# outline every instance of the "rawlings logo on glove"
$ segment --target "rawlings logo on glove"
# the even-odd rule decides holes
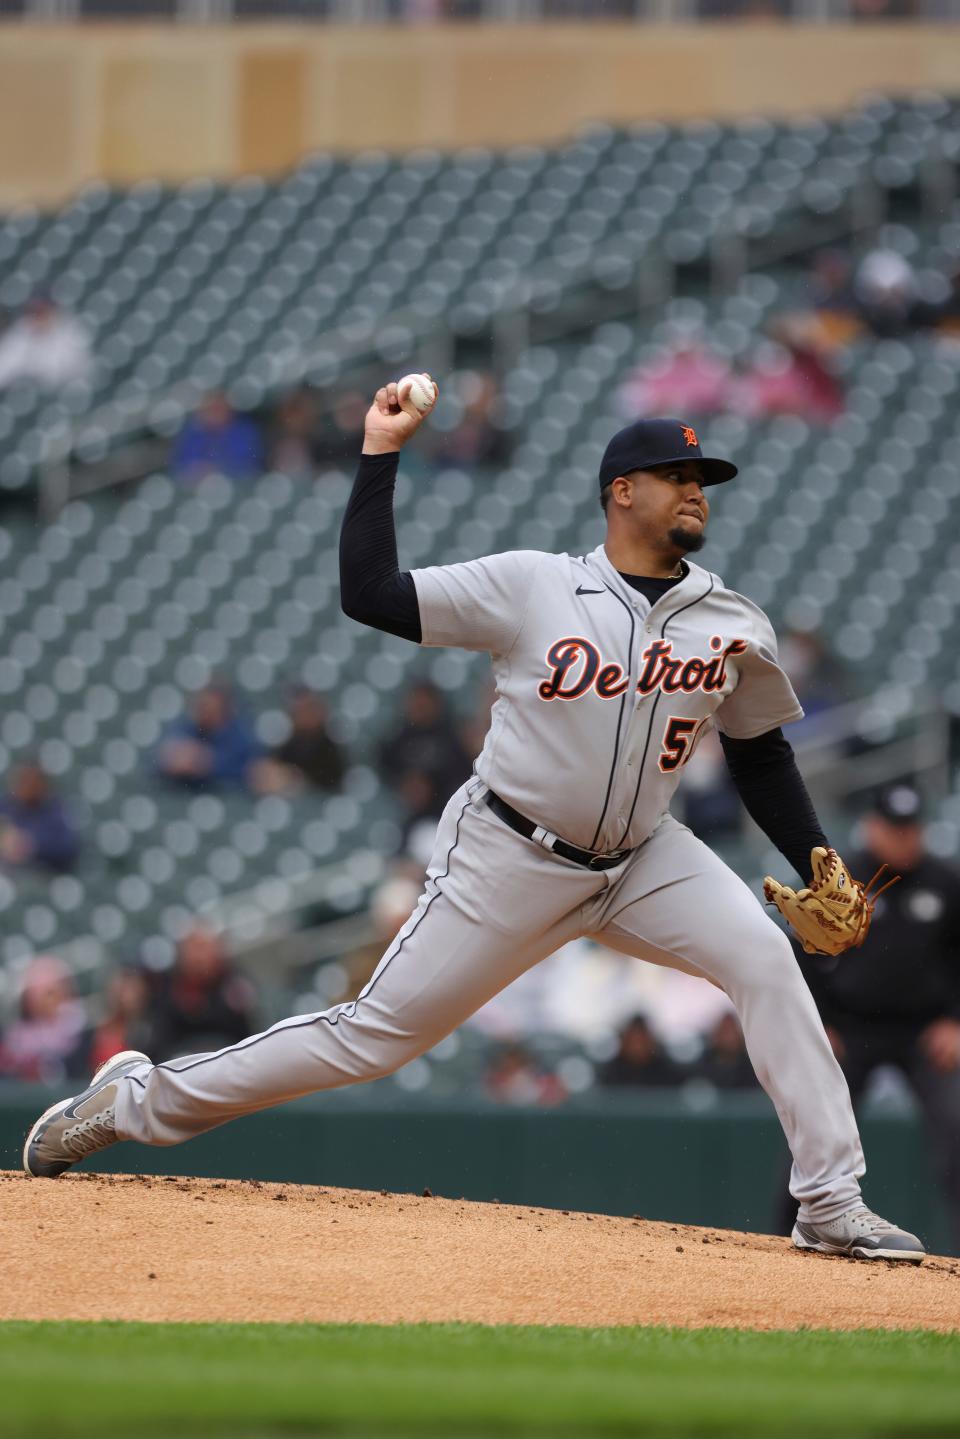
[[[812,879],[809,887],[796,891],[767,876],[762,887],[767,901],[775,905],[790,925],[808,954],[838,955],[851,948],[861,945],[868,932],[876,899],[901,877],[893,875],[879,890],[872,889],[888,867],[883,864],[866,886],[861,886],[851,875],[835,850],[816,846],[811,852]]]

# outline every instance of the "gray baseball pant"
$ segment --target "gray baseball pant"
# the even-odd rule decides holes
[[[484,786],[475,778],[453,795],[442,817],[423,895],[358,998],[324,1012],[287,1018],[263,1033],[214,1053],[182,1057],[135,1071],[117,1087],[116,1136],[154,1145],[174,1145],[228,1121],[300,1096],[388,1075],[441,1040],[512,980],[572,939],[585,934],[627,954],[707,978],[727,992],[737,1010],[756,1075],[775,1105],[793,1156],[790,1187],[805,1219],[827,1221],[858,1203],[864,1162],[849,1092],[789,943],[744,883],[687,829],[667,814],[647,841],[616,867],[601,873],[564,860],[512,831],[483,804]]]

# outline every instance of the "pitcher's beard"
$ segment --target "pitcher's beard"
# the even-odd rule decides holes
[[[676,526],[669,531],[667,537],[671,544],[686,553],[696,552],[702,548],[705,542],[705,527],[702,527],[700,532],[696,533],[683,527]]]

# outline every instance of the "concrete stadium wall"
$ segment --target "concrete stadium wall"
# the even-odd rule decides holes
[[[55,202],[92,177],[125,184],[150,175],[169,180],[280,171],[311,150],[515,144],[559,140],[588,120],[626,121],[836,112],[868,93],[957,88],[960,72],[960,26],[878,26],[867,28],[759,25],[676,27],[617,24],[390,26],[235,25],[231,28],[160,25],[24,26],[0,24],[0,205]]]
[[[509,1108],[489,1104],[406,1098],[389,1082],[312,1098],[227,1125],[183,1146],[164,1149],[123,1145],[97,1156],[87,1167],[104,1171],[246,1178],[412,1193],[428,1188],[442,1196],[535,1205],[771,1232],[781,1183],[785,1181],[786,1147],[772,1108],[762,1095],[727,1096],[709,1113],[692,1114],[675,1095],[609,1095],[601,1102],[585,1098],[552,1110]],[[909,1118],[868,1117],[860,1124],[869,1166],[865,1194],[877,1210],[922,1236],[934,1253],[954,1253],[921,1127]],[[10,1087],[0,1089],[0,1169],[19,1167],[24,1132],[51,1099],[47,1091]]]

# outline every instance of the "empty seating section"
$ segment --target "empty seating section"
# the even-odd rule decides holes
[[[479,690],[484,662],[458,652],[425,652],[347,621],[339,611],[336,534],[352,476],[331,469],[313,484],[272,473],[242,488],[215,477],[186,492],[160,473],[130,488],[72,502],[46,527],[12,508],[0,533],[0,770],[34,752],[83,814],[88,847],[77,874],[51,880],[0,877],[0,965],[89,933],[119,955],[150,947],[159,961],[184,918],[206,903],[274,878],[282,884],[362,847],[389,850],[398,838],[394,812],[370,765],[371,752],[412,672],[427,673],[462,704]],[[828,209],[868,172],[889,189],[917,183],[935,135],[940,153],[960,154],[960,106],[931,98],[900,106],[879,102],[842,121],[589,132],[560,150],[309,161],[284,182],[89,190],[56,216],[13,215],[0,228],[0,304],[10,309],[44,286],[91,326],[100,363],[95,393],[40,401],[19,390],[0,403],[0,471],[7,486],[27,478],[48,428],[95,405],[121,408],[185,380],[197,388],[228,383],[240,401],[259,403],[278,384],[277,354],[300,354],[322,339],[321,378],[330,380],[337,334],[375,333],[404,287],[420,312],[467,331],[485,326],[524,275],[534,275],[533,305],[552,305],[583,277],[617,284],[621,267],[660,243],[681,261],[737,212],[756,230],[782,225],[804,208]],[[826,430],[789,416],[754,424],[734,414],[702,422],[703,448],[735,456],[744,478],[717,493],[705,562],[781,621],[813,624],[828,608],[846,621],[827,637],[866,685],[937,686],[950,710],[960,715],[960,539],[950,521],[960,498],[960,368],[942,337],[922,334],[898,341],[857,340],[846,358],[849,412]],[[397,493],[399,552],[405,567],[524,546],[582,552],[602,535],[594,478],[601,448],[622,417],[618,395],[628,371],[661,347],[678,320],[702,322],[726,352],[740,354],[795,294],[796,276],[786,268],[748,276],[725,298],[676,298],[640,321],[602,323],[584,337],[524,349],[503,381],[502,422],[516,438],[510,464],[499,471],[402,472]],[[282,693],[297,678],[326,693],[355,759],[342,795],[329,799],[174,793],[152,782],[150,758],[163,726],[180,712],[185,694],[213,674],[232,676],[266,743],[283,735]],[[925,227],[890,226],[884,237],[924,265],[960,255],[960,209]],[[957,838],[960,793],[944,800],[939,818]],[[358,888],[345,885],[342,907],[356,904]],[[181,412],[171,389],[169,423]]]
[[[890,193],[929,185],[960,156],[960,103],[926,95],[910,102],[875,101],[838,121],[705,123],[676,128],[648,124],[626,133],[597,125],[555,151],[528,146],[505,153],[422,151],[397,160],[377,151],[348,161],[318,155],[275,184],[253,176],[230,185],[200,181],[174,189],[147,182],[122,192],[92,185],[55,216],[23,211],[0,223],[0,309],[14,312],[34,291],[45,290],[80,315],[94,337],[99,364],[93,391],[45,399],[24,389],[0,409],[0,487],[26,485],[36,464],[68,435],[79,434],[79,457],[97,460],[109,438],[144,425],[174,426],[199,390],[228,384],[237,403],[253,407],[280,385],[311,376],[323,383],[335,378],[345,346],[365,345],[387,358],[425,326],[449,325],[464,335],[483,330],[497,313],[520,303],[551,310],[577,285],[631,285],[644,256],[659,254],[678,264],[698,260],[718,235],[762,237],[808,217],[831,215],[873,184]],[[956,255],[956,219],[944,241]]]

